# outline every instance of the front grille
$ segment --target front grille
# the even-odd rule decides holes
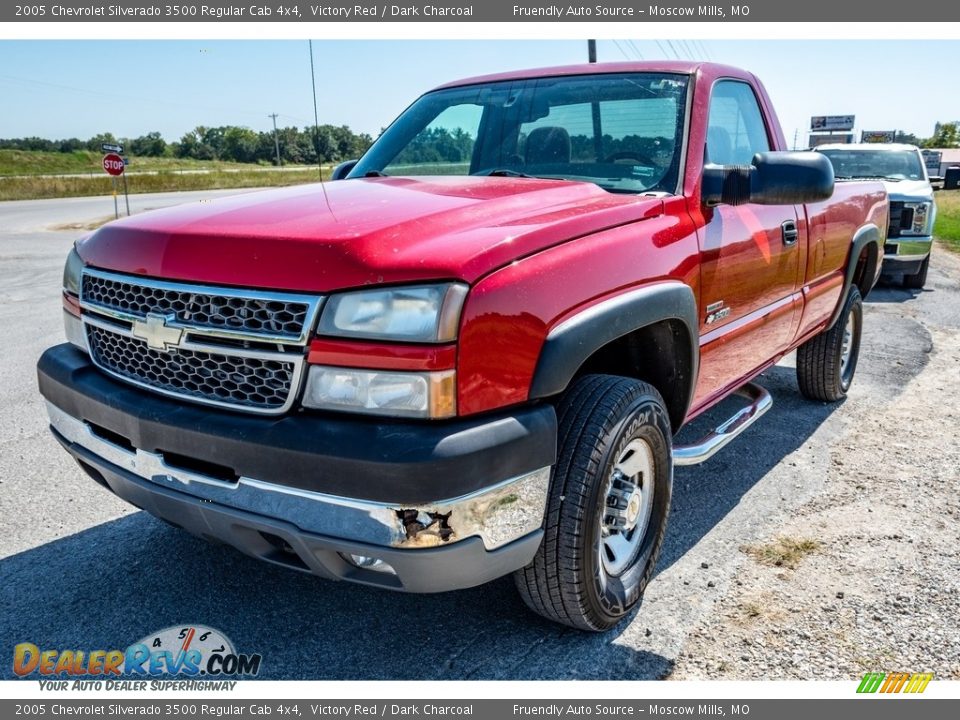
[[[82,273],[80,303],[91,358],[98,367],[123,380],[162,393],[197,402],[254,413],[277,414],[290,410],[299,390],[307,345],[324,298],[318,296],[184,284],[87,268]]]
[[[904,201],[890,201],[890,218],[888,230],[888,238],[896,238],[901,236],[902,231],[911,229],[913,224],[913,216],[914,212],[912,208],[904,208]]]
[[[260,296],[256,293],[212,288],[192,289],[188,286],[177,286],[148,279],[86,271],[83,276],[81,295],[82,302],[112,311],[142,318],[151,313],[174,315],[178,323],[196,328],[295,341],[304,339],[312,309],[310,301],[305,299],[284,299],[282,295]]]
[[[295,387],[298,365],[292,360],[239,356],[231,353],[178,348],[165,352],[149,348],[145,342],[127,335],[120,329],[115,331],[87,323],[87,338],[92,357],[97,365],[110,372],[137,384],[144,385],[164,393],[193,398],[203,402],[265,412],[279,412],[286,408]]]

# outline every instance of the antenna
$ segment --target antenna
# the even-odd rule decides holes
[[[336,219],[329,201],[323,179],[322,170],[322,163],[319,151],[319,128],[318,111],[316,89],[312,40],[308,40],[310,58],[311,80],[315,120],[314,131],[314,139],[315,151],[317,155],[318,169],[321,187],[327,207],[331,214]]]
[[[308,41],[310,58],[311,80],[314,114],[315,118],[314,133],[314,139],[315,151],[317,154],[318,166],[318,170],[321,182],[323,181],[321,160],[319,150],[319,129],[318,110],[316,89],[314,63],[314,57],[312,47],[312,39]]]

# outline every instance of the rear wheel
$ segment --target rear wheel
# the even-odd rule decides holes
[[[922,289],[926,283],[930,257],[928,255],[924,260],[918,273],[909,275],[904,275],[902,280],[904,288],[913,289]]]
[[[602,631],[614,626],[639,603],[656,564],[664,537],[672,490],[671,427],[664,403],[656,389],[645,383],[615,376],[589,375],[576,380],[559,405],[559,458],[554,470],[546,515],[544,539],[532,563],[515,573],[516,586],[529,608],[549,619],[581,630]]]
[[[858,361],[862,328],[863,309],[861,296],[857,287],[852,285],[839,318],[833,326],[800,346],[797,351],[797,374],[800,390],[808,398],[825,402],[833,402],[845,397],[853,379]]]

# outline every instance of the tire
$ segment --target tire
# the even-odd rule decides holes
[[[922,289],[926,283],[930,257],[928,255],[924,260],[919,271],[915,274],[908,275],[904,275],[902,281],[904,287],[910,289]]]
[[[599,632],[613,627],[638,605],[655,567],[665,534],[672,490],[672,434],[668,413],[659,392],[647,383],[610,375],[586,375],[574,382],[559,403],[559,459],[553,471],[545,518],[545,537],[532,563],[513,574],[516,585],[527,606],[547,619],[581,630]]]
[[[845,398],[856,370],[859,353],[862,330],[863,308],[861,296],[857,287],[851,286],[843,310],[833,327],[819,334],[799,347],[797,353],[797,376],[800,389],[803,395],[810,399],[825,402],[834,402]]]

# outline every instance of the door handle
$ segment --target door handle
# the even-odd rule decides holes
[[[799,236],[799,232],[795,221],[791,220],[787,220],[781,224],[782,236],[782,241],[785,246],[793,246],[797,241]]]

